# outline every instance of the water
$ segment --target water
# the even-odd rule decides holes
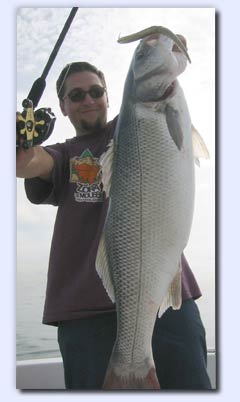
[[[17,360],[22,360],[40,358],[58,357],[60,354],[58,347],[57,336],[57,328],[52,326],[42,325],[42,315],[45,296],[46,272],[45,270],[28,269],[25,271],[19,271],[17,281],[17,305],[16,310],[17,320],[16,327],[17,325],[16,338]]]
[[[42,314],[45,296],[46,276],[46,269],[28,269],[22,270],[18,269],[17,282],[17,360],[57,357],[60,356],[57,339],[57,328],[55,327],[42,324]],[[207,341],[208,349],[215,349],[214,319],[214,280],[208,276],[205,281],[200,279],[201,288],[204,294],[198,303],[207,334]]]

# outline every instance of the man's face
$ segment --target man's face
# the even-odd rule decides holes
[[[108,104],[106,92],[99,98],[95,99],[91,97],[89,93],[87,93],[84,99],[74,103],[67,95],[73,90],[79,88],[87,92],[92,86],[97,85],[103,87],[103,85],[99,77],[95,74],[88,71],[77,72],[70,75],[66,80],[64,86],[65,90],[63,100],[60,101],[60,106],[63,114],[68,117],[75,128],[78,136],[90,133],[105,126],[107,119],[107,110]]]

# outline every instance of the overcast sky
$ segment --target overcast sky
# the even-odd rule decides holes
[[[47,86],[38,107],[51,107],[57,118],[54,132],[45,144],[60,142],[75,135],[74,130],[66,118],[61,115],[55,90],[55,82],[63,67],[68,63],[74,61],[87,61],[94,64],[104,72],[106,77],[110,102],[108,115],[111,120],[118,112],[120,107],[124,82],[136,44],[121,45],[117,43],[118,35],[126,35],[153,25],[161,25],[183,35],[187,38],[189,54],[192,62],[179,79],[185,93],[193,123],[204,139],[210,152],[211,160],[203,161],[200,168],[196,168],[196,204],[192,231],[186,254],[203,291],[214,288],[214,202],[215,114],[215,74],[215,10],[211,8],[163,8],[83,8],[78,11],[47,78]],[[62,28],[71,10],[70,8],[18,8],[17,13],[17,110],[22,111],[21,103],[28,93],[35,79],[40,76]],[[48,258],[56,208],[49,206],[34,206],[27,201],[23,187],[23,180],[17,179],[17,195],[18,269],[22,272],[34,267],[47,270]]]
[[[181,33],[187,38],[189,53],[192,61],[179,79],[186,96],[193,122],[205,140],[211,155],[210,161],[203,161],[200,169],[196,168],[197,180],[196,207],[193,228],[188,250],[194,271],[198,270],[212,272],[213,268],[214,238],[213,234],[214,226],[213,193],[214,189],[214,121],[215,117],[214,92],[214,57],[215,48],[214,37],[215,31],[214,22],[215,16],[214,9],[205,9],[191,8],[187,9],[135,8],[83,8],[78,11],[47,78],[47,86],[38,107],[51,107],[57,118],[54,132],[45,144],[58,142],[75,135],[74,130],[66,118],[61,115],[55,90],[55,82],[63,67],[71,61],[84,60],[94,64],[104,71],[107,81],[110,101],[109,120],[119,112],[124,82],[136,44],[121,45],[117,43],[118,35],[125,35],[153,25],[163,25],[177,33]],[[21,103],[28,93],[34,80],[40,76],[62,28],[71,9],[67,8],[20,8],[17,12],[17,109],[22,110]],[[18,182],[18,234],[19,244],[18,256],[19,268],[26,269],[34,262],[46,268],[52,230],[56,209],[52,207],[31,205],[26,199],[23,189],[23,182],[20,178]],[[42,259],[36,258],[36,250],[41,250]],[[35,243],[32,234],[37,230],[39,234]],[[31,239],[31,248],[29,251],[29,239]]]

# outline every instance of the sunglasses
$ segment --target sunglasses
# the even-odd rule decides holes
[[[84,100],[87,94],[89,94],[93,99],[97,99],[102,97],[106,89],[103,87],[99,85],[92,85],[88,91],[86,91],[80,88],[75,88],[71,90],[68,94],[63,97],[63,101],[67,96],[72,102],[77,102],[82,101]]]

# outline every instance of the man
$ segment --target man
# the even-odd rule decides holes
[[[108,297],[95,268],[95,260],[99,241],[106,215],[108,205],[102,188],[99,158],[105,150],[113,134],[117,118],[107,124],[107,112],[108,102],[106,84],[103,74],[89,63],[81,62],[68,65],[62,71],[57,82],[57,91],[62,113],[69,118],[76,131],[77,136],[63,143],[45,147],[37,146],[27,150],[19,149],[17,155],[17,176],[25,178],[26,194],[30,201],[36,204],[44,203],[59,206],[53,236],[50,256],[47,288],[43,319],[44,324],[58,326],[58,340],[63,360],[66,386],[69,389],[101,389],[116,334],[116,316],[115,307]],[[156,320],[153,336],[153,351],[158,377],[162,389],[210,389],[211,385],[206,370],[206,350],[205,333],[197,307],[193,299],[200,297],[201,293],[184,256],[182,256],[182,287],[183,303],[180,311],[167,310],[161,319]]]

